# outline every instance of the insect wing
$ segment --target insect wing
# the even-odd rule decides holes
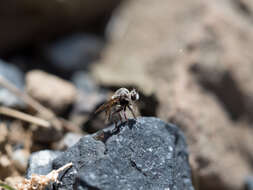
[[[118,99],[119,98],[115,99],[117,98],[113,99],[112,99],[101,105],[95,112],[96,113],[94,114],[99,113],[101,112],[109,109],[117,103]]]

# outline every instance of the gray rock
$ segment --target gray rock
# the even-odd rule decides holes
[[[162,190],[166,189],[175,190],[193,190],[188,161],[188,154],[184,137],[177,127],[171,124],[168,124],[156,118],[143,117],[138,119],[137,121],[131,120],[127,123],[122,124],[118,130],[114,130],[113,127],[99,132],[92,136],[85,136],[76,144],[56,158],[53,162],[53,168],[58,168],[70,162],[73,162],[73,167],[64,174],[61,179],[62,182],[57,189],[73,190],[71,189],[103,189],[107,190],[120,189],[149,189]]]
[[[22,90],[24,89],[24,76],[22,72],[19,68],[14,65],[12,65],[1,60],[0,61],[0,76],[9,81],[18,88]],[[16,107],[23,107],[24,105],[24,103],[12,93],[6,89],[0,86],[0,104],[7,106]]]
[[[75,85],[79,91],[78,92],[77,98],[75,103],[74,106],[73,112],[77,113],[75,114],[81,113],[81,114],[93,112],[96,107],[107,99],[107,92],[104,90],[100,90],[94,80],[87,72],[83,71],[76,71],[72,78],[72,81]]]
[[[52,171],[52,162],[58,155],[59,157],[60,152],[58,151],[43,150],[43,151],[36,152],[31,155],[29,159],[28,168],[26,176],[28,178],[30,178],[32,174],[46,175],[47,174]]]
[[[64,150],[72,146],[78,142],[83,135],[75,133],[73,133],[69,132],[69,134],[68,132],[58,144],[57,142],[58,146],[57,144],[57,149],[61,150],[65,149]]]
[[[91,62],[98,58],[101,50],[103,46],[103,42],[97,37],[92,35],[84,34],[76,34],[74,35],[69,37],[53,43],[49,45],[49,46],[45,48],[45,55],[46,57],[54,67],[58,68],[61,70],[66,71],[70,71],[82,69],[87,69],[87,68]]]
[[[251,176],[247,178],[245,184],[245,190],[253,190],[253,176]]]
[[[106,101],[108,97],[108,92],[104,89],[99,88],[92,76],[87,72],[85,71],[78,71],[73,74],[71,81],[74,83],[78,90],[78,94],[74,105],[71,114],[71,119],[72,121],[80,126],[86,126],[82,129],[87,132],[92,133],[104,128],[104,118],[101,118],[101,115],[96,115],[96,116],[93,114],[98,107],[100,105]]]
[[[71,79],[71,80],[74,84],[79,90],[84,91],[87,93],[93,93],[93,92],[98,90],[97,84],[96,84],[94,80],[90,75],[88,72],[84,71],[78,71],[74,73]]]

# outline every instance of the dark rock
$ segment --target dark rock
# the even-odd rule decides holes
[[[52,162],[56,157],[60,155],[60,152],[58,151],[43,150],[43,151],[36,152],[31,155],[29,160],[27,173],[25,177],[30,178],[32,174],[46,175],[47,174],[52,171]]]
[[[54,67],[66,72],[82,69],[87,69],[90,63],[99,57],[100,52],[103,46],[103,42],[97,37],[92,35],[82,34],[77,34],[66,38],[65,38],[59,41],[55,42],[51,44],[47,47],[45,49],[45,55],[48,60]]]
[[[184,137],[177,127],[171,124],[168,124],[156,118],[143,117],[138,119],[137,121],[131,120],[127,123],[122,124],[119,130],[115,131],[112,127],[99,132],[92,136],[85,136],[76,144],[56,158],[53,162],[53,168],[56,169],[70,162],[73,162],[73,167],[66,172],[61,179],[62,183],[60,184],[58,189],[111,189],[147,189],[194,190],[191,181],[190,170],[188,162],[188,154]]]
[[[24,89],[24,76],[22,72],[19,68],[14,65],[12,65],[1,60],[0,61],[0,76],[9,81],[18,88],[22,90]],[[24,103],[17,97],[12,93],[7,90],[8,89],[2,88],[0,85],[0,104],[7,106],[16,107],[23,107],[24,105]]]
[[[33,131],[33,135],[32,137],[34,142],[45,144],[49,144],[53,142],[55,142],[61,139],[63,135],[63,131],[57,129],[53,127],[48,128],[36,127]]]
[[[247,104],[245,100],[243,99],[245,98],[243,93],[240,89],[240,86],[235,79],[232,73],[223,65],[218,62],[215,64],[208,64],[204,62],[203,64],[202,61],[200,65],[200,63],[196,63],[191,66],[191,70],[195,76],[198,80],[201,86],[205,89],[216,95],[220,101],[221,102],[223,103],[224,107],[230,115],[232,119],[236,120],[243,116],[243,115],[247,114],[246,104]],[[231,94],[233,94],[233,97],[231,97]],[[234,101],[236,98],[236,102]]]
[[[247,178],[245,184],[245,190],[253,190],[253,176],[251,176]]]
[[[0,39],[0,53],[7,52],[19,47],[29,44],[37,44],[40,42],[44,42],[57,36],[71,32],[90,29],[90,31],[99,20],[104,20],[108,15],[120,2],[119,0],[115,0],[99,1],[101,0],[63,1],[54,0],[48,1],[44,1],[16,0],[6,2],[0,1],[0,11],[1,13],[0,18],[1,22]]]

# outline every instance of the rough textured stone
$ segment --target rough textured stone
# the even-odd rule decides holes
[[[76,96],[76,88],[70,83],[64,80],[52,75],[39,70],[34,70],[27,73],[26,78],[26,91],[34,98],[38,100],[45,105],[48,106],[57,112],[64,112],[67,107],[74,103]]]
[[[24,76],[22,71],[17,67],[16,66],[6,62],[0,60],[0,76],[9,81],[14,85],[21,90],[25,89],[24,88]],[[2,88],[0,85],[0,104],[7,106],[18,107],[24,107],[24,103],[17,97],[12,93],[7,90],[8,89]]]
[[[85,136],[75,145],[70,148],[59,156],[53,162],[53,168],[58,168],[69,162],[73,162],[73,167],[67,171],[61,179],[63,181],[57,189],[106,189],[110,190],[115,189],[166,189],[177,190],[181,189],[188,190],[193,190],[190,175],[190,169],[188,163],[188,154],[184,137],[176,126],[166,123],[156,118],[149,118],[138,118],[137,121],[131,120],[127,123],[121,125],[119,130],[116,131],[111,128],[101,131],[92,136]]]
[[[252,13],[252,1],[237,0],[231,1],[224,0],[218,1],[204,1],[200,0],[190,1],[186,0],[180,1],[173,0],[165,1],[145,1],[138,0],[127,2],[115,13],[107,28],[108,44],[99,63],[93,66],[93,74],[102,85],[119,87],[133,85],[146,95],[154,93],[159,103],[156,114],[162,119],[174,122],[183,129],[187,137],[191,154],[192,165],[198,180],[199,187],[206,190],[221,189],[237,190],[242,188],[245,177],[252,173],[252,147],[251,143],[252,137],[247,133],[252,133],[252,124],[247,122],[242,125],[238,121],[242,118],[252,118],[252,105],[253,90],[252,65],[253,59],[251,51],[253,42]],[[149,104],[148,100],[143,104]]]
[[[31,155],[29,160],[27,173],[25,177],[30,178],[32,174],[36,174],[45,175],[52,171],[52,162],[58,155],[59,157],[60,152],[56,151],[45,150],[37,152],[36,152],[32,154]]]

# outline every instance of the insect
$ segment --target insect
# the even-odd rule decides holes
[[[108,121],[113,121],[115,125],[115,128],[117,128],[117,124],[120,119],[121,123],[123,118],[127,121],[128,119],[126,113],[127,109],[130,110],[131,113],[136,120],[136,117],[133,108],[134,103],[139,99],[139,95],[137,91],[134,89],[130,91],[128,89],[124,88],[119,88],[109,100],[98,108],[95,112],[95,114],[98,113],[105,111],[106,112],[106,116]]]

